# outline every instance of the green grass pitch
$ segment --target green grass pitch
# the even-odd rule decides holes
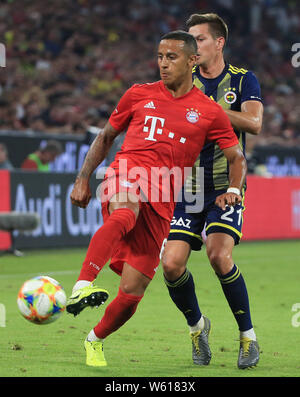
[[[71,249],[36,251],[28,251],[24,257],[17,258],[7,255],[0,257],[0,304],[1,309],[0,328],[0,377],[196,377],[299,377],[300,371],[299,339],[300,335],[300,316],[296,316],[300,311],[300,268],[299,241],[242,243],[234,250],[234,259],[242,272],[247,284],[253,320],[261,351],[261,358],[258,366],[250,370],[238,370],[236,366],[239,346],[237,326],[223,295],[220,284],[209,264],[205,252],[194,252],[190,259],[189,268],[193,274],[202,312],[211,319],[212,327],[210,338],[212,357],[210,365],[206,367],[197,367],[191,361],[191,344],[185,320],[171,301],[163,281],[161,266],[148,288],[134,316],[119,330],[107,338],[104,347],[108,366],[103,368],[86,367],[83,342],[87,334],[100,318],[106,306],[116,295],[120,278],[106,266],[98,277],[97,284],[109,290],[110,296],[106,304],[96,309],[87,308],[76,318],[66,313],[56,322],[48,325],[35,325],[22,318],[17,307],[16,300],[18,291],[24,281],[38,275],[48,275],[58,280],[64,287],[68,296],[78,275],[86,249]]]

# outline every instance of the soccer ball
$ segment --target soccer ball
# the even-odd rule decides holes
[[[58,319],[64,311],[66,307],[66,295],[64,290],[58,282],[52,278],[47,276],[39,276],[24,282],[18,294],[17,303],[20,311],[24,318],[33,323],[38,324],[48,324]]]

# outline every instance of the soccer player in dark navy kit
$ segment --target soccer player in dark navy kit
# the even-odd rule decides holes
[[[191,250],[200,250],[203,243],[202,232],[204,228],[207,236],[206,243],[207,254],[211,265],[220,281],[225,296],[238,325],[240,333],[240,347],[238,361],[238,367],[242,369],[255,366],[259,359],[259,349],[252,323],[246,284],[238,267],[234,262],[232,256],[233,246],[238,244],[242,235],[243,213],[244,209],[243,201],[235,206],[218,207],[218,197],[226,198],[228,194],[235,193],[244,197],[246,184],[241,191],[230,188],[230,179],[228,171],[228,162],[214,142],[205,145],[194,166],[204,168],[204,207],[201,213],[187,213],[184,201],[177,204],[171,224],[171,229],[162,259],[165,279],[171,298],[184,315],[190,328],[192,342],[194,363],[200,365],[208,365],[212,354],[206,339],[210,329],[210,322],[201,312],[198,304],[192,275],[186,267]],[[261,131],[263,107],[260,95],[260,86],[253,72],[225,63],[223,51],[228,37],[228,28],[224,21],[216,14],[193,14],[187,21],[188,30],[196,39],[198,46],[197,66],[193,69],[194,84],[214,101],[220,104],[229,118],[237,136],[242,149],[245,154],[246,133],[257,135]],[[193,192],[200,192],[203,187],[192,177],[189,189]]]

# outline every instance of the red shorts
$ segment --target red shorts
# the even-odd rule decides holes
[[[144,202],[140,202],[140,211],[135,226],[120,242],[117,249],[112,256],[110,264],[111,269],[121,276],[123,267],[125,262],[137,270],[151,279],[153,278],[160,262],[160,255],[164,241],[168,237],[170,226],[170,222],[159,215],[155,212],[149,203]],[[105,201],[102,205],[102,209],[103,221],[105,222],[109,216],[108,207],[109,205],[109,201]]]

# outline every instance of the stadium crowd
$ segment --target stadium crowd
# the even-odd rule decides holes
[[[253,70],[260,81],[265,109],[263,130],[260,136],[252,140],[253,144],[264,144],[277,143],[287,146],[300,145],[300,70],[292,65],[292,44],[299,40],[300,26],[300,3],[296,0],[190,0],[139,0],[121,1],[99,0],[53,0],[46,3],[36,0],[7,0],[2,2],[0,10],[0,36],[6,47],[6,67],[0,69],[0,130],[31,130],[49,132],[83,134],[90,124],[102,127],[123,92],[134,83],[153,81],[159,79],[155,58],[156,45],[162,34],[175,29],[185,29],[186,16],[196,12],[217,12],[229,25],[229,42],[226,48],[225,56],[233,65]]]

